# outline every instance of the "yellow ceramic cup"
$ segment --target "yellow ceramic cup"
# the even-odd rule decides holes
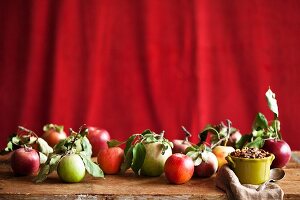
[[[272,153],[270,156],[263,158],[244,158],[236,157],[229,155],[226,158],[227,161],[229,165],[235,173],[239,179],[242,184],[253,184],[257,185],[262,183],[268,180],[270,176],[270,168],[271,164],[275,157]]]

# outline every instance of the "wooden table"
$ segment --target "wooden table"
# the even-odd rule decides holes
[[[138,177],[129,171],[124,175],[108,175],[103,179],[99,179],[86,175],[84,182],[73,184],[61,183],[56,173],[53,173],[44,183],[36,184],[32,182],[32,177],[13,177],[7,161],[3,161],[3,156],[0,160],[0,200],[9,200],[20,199],[24,200],[47,199],[75,199],[79,200],[108,199],[204,199],[208,200],[211,199],[216,200],[227,199],[226,194],[215,186],[215,176],[206,179],[194,178],[187,183],[182,185],[174,185],[168,184],[164,176],[152,178],[146,177]],[[300,199],[300,152],[294,152],[291,160],[285,169],[286,175],[284,179],[278,182],[285,193],[284,199]]]

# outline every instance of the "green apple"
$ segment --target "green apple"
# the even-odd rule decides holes
[[[172,155],[172,149],[170,145],[165,151],[163,155],[162,156],[163,144],[159,142],[155,142],[153,143],[148,143],[144,144],[146,151],[145,159],[143,164],[141,168],[141,174],[147,176],[159,176],[163,173],[166,160]]]
[[[85,166],[81,158],[78,154],[71,154],[63,157],[59,163],[57,168],[57,172],[61,180],[65,182],[72,183],[80,182],[85,176],[85,170],[86,172]]]

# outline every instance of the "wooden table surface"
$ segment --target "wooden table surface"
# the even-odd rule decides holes
[[[85,177],[84,182],[72,184],[61,183],[56,173],[51,174],[49,178],[44,182],[40,184],[36,184],[32,182],[32,177],[13,177],[7,161],[0,157],[0,199],[5,200],[24,199],[22,200],[49,199],[75,199],[79,200],[102,199],[204,199],[208,200],[211,199],[216,200],[227,199],[226,194],[215,186],[215,176],[206,179],[194,178],[187,183],[182,185],[172,185],[167,182],[164,176],[151,178],[147,177],[138,177],[129,171],[124,175],[107,175],[104,179],[94,178],[88,175]],[[278,182],[285,194],[283,199],[300,199],[300,152],[293,152],[292,158],[287,167],[284,168],[286,175],[284,179]]]

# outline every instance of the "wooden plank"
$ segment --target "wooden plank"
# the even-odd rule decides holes
[[[6,159],[2,157],[0,165],[0,199],[7,199],[11,200],[18,199],[68,199],[138,199],[142,198],[145,199],[213,199],[221,200],[226,199],[226,194],[215,186],[215,176],[206,179],[194,178],[187,183],[182,185],[172,185],[167,182],[164,176],[158,177],[137,177],[130,170],[124,175],[108,175],[103,179],[98,179],[87,175],[84,181],[80,183],[70,184],[61,183],[56,173],[51,174],[49,178],[44,183],[36,184],[32,182],[32,177],[13,177]],[[292,159],[285,169],[286,177],[278,183],[282,188],[285,193],[285,199],[300,199],[300,192],[299,188],[300,182],[300,172],[299,163],[296,162],[297,159]],[[295,152],[294,155],[299,156],[300,152]]]

